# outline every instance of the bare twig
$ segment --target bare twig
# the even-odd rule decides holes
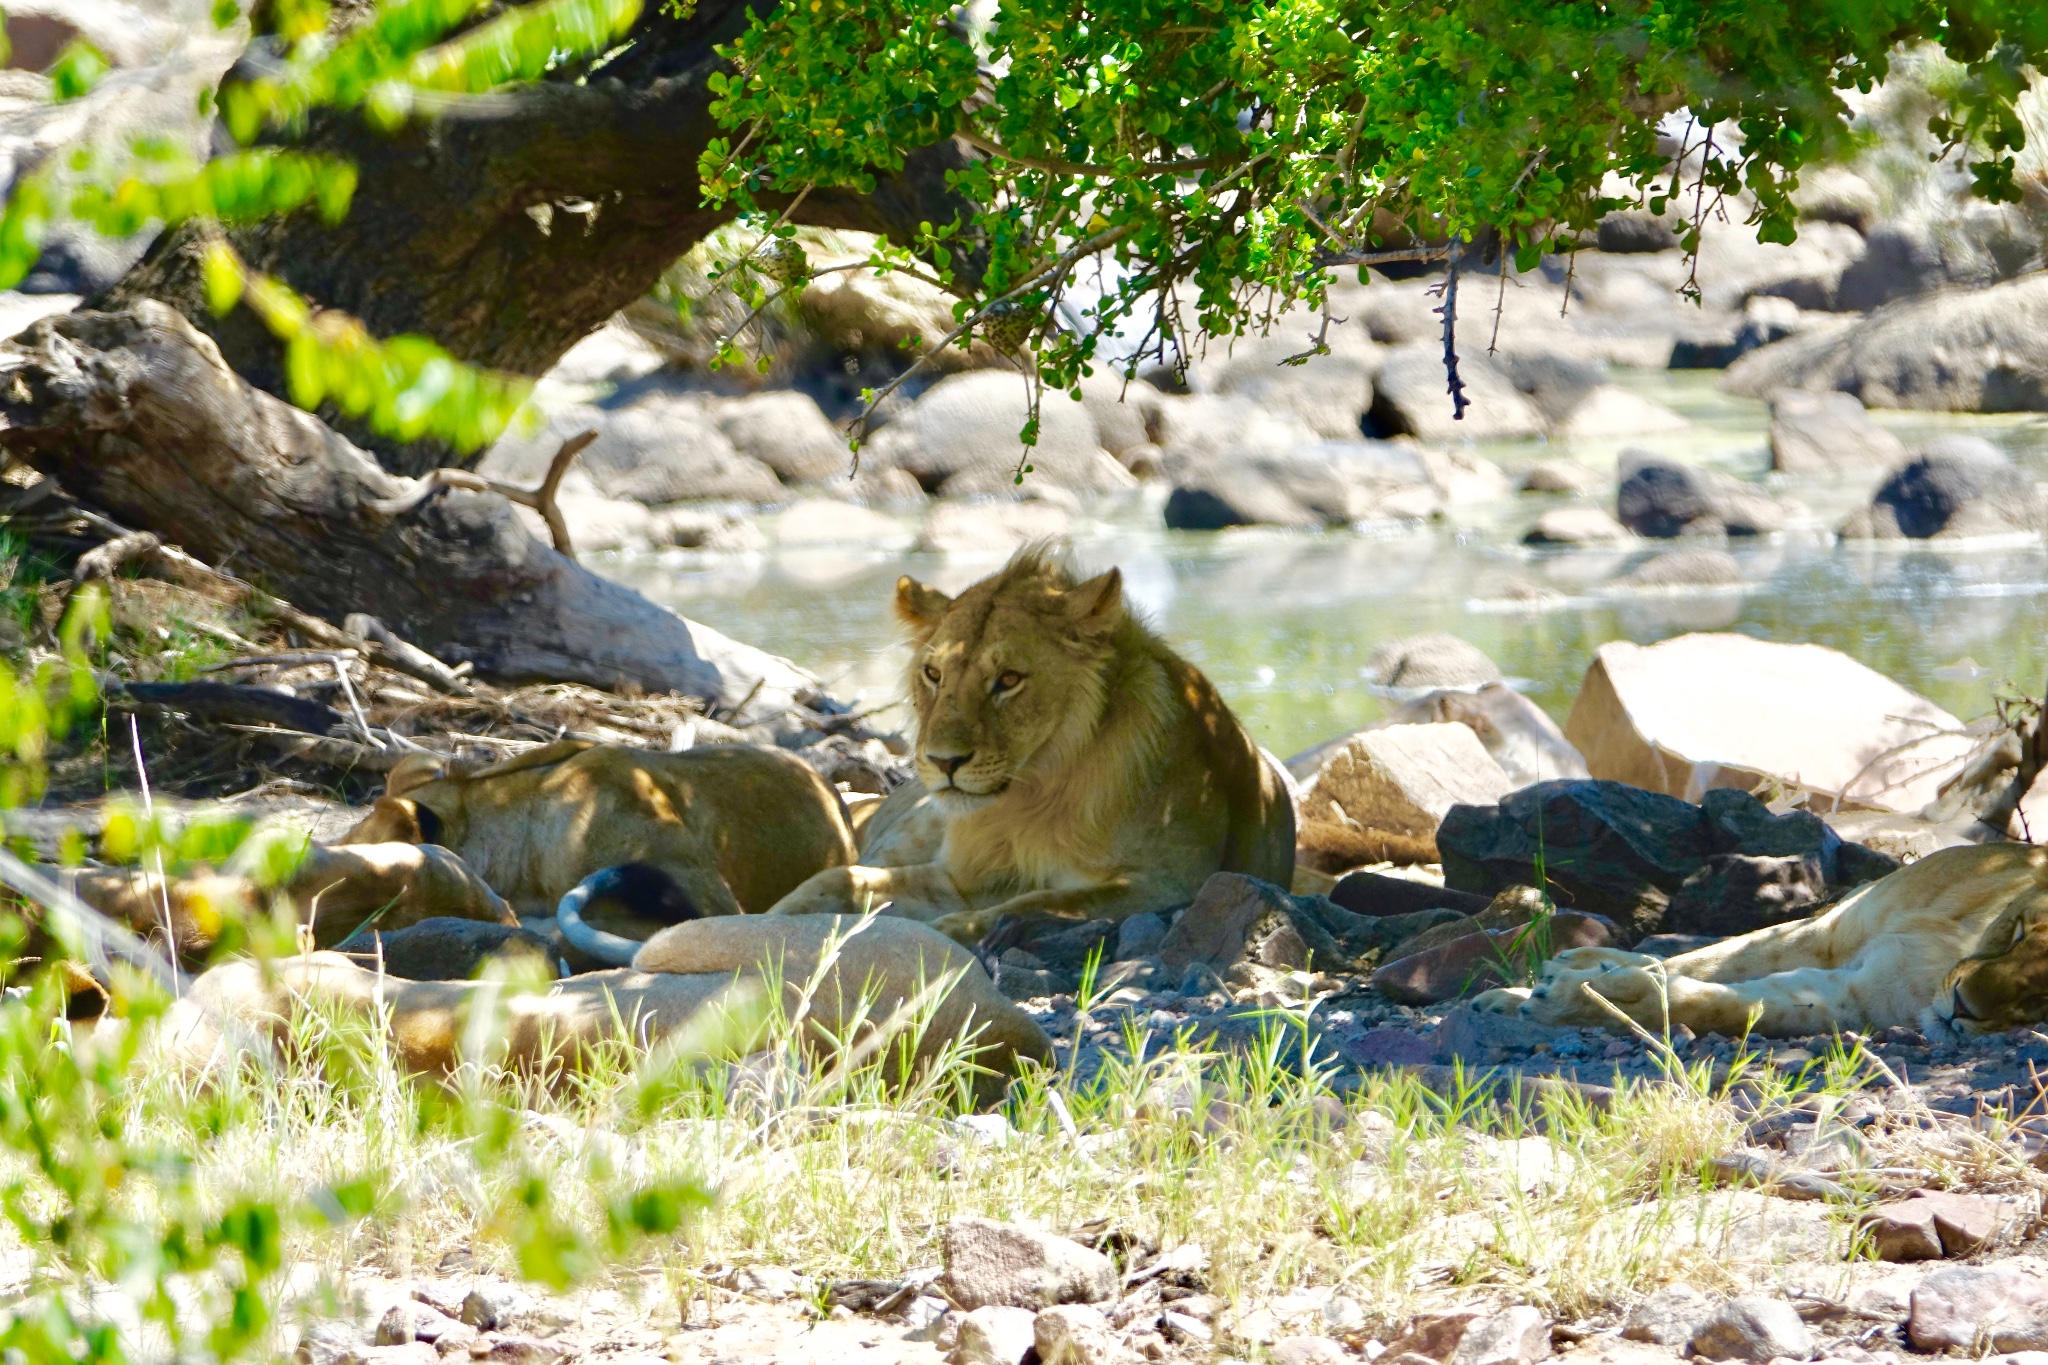
[[[575,557],[567,526],[555,500],[561,481],[574,457],[598,438],[596,429],[588,429],[565,440],[551,461],[548,473],[538,488],[530,490],[490,479],[467,470],[440,467],[421,477],[409,491],[392,498],[366,502],[364,506],[377,515],[393,518],[409,513],[443,489],[452,488],[493,493],[538,511],[548,526],[555,548],[565,556]]]

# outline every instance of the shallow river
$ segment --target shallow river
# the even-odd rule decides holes
[[[1998,692],[2041,691],[2048,663],[2048,546],[1883,549],[1835,543],[1829,529],[1876,487],[1878,474],[1838,481],[1769,477],[1772,490],[1811,509],[1787,532],[1762,543],[1729,545],[1744,574],[1741,591],[1646,595],[1603,586],[1660,547],[1531,551],[1516,542],[1551,499],[1532,496],[1463,514],[1454,522],[1398,531],[1301,533],[1249,528],[1218,534],[1166,532],[1160,522],[1161,489],[1093,509],[1076,523],[1075,548],[1084,567],[1122,566],[1129,596],[1184,654],[1205,668],[1261,743],[1284,756],[1381,714],[1361,672],[1378,642],[1427,630],[1448,630],[1484,648],[1532,697],[1562,720],[1594,649],[1612,639],[1646,643],[1694,630],[1735,630],[1768,639],[1829,644],[1892,676],[1967,719],[1988,709]],[[724,556],[681,551],[600,559],[594,566],[690,616],[819,671],[838,695],[874,705],[898,695],[902,658],[888,604],[898,575],[907,572],[952,591],[991,570],[995,561],[852,547]],[[1766,478],[1765,407],[1718,393],[1713,372],[1620,372],[1616,380],[1685,414],[1694,426],[1641,444],[1755,479]],[[1875,413],[1909,445],[1937,434],[1968,430],[2005,448],[2038,478],[2048,479],[2048,414],[1983,417]],[[1539,458],[1572,458],[1612,474],[1620,440],[1565,444],[1525,441],[1477,447],[1513,473]],[[1525,600],[1531,585],[1552,591],[1540,607]]]

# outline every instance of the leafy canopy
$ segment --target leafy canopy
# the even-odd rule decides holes
[[[1800,168],[1845,149],[1850,111],[1843,96],[1883,81],[1901,44],[1932,41],[1965,66],[1966,78],[1930,127],[1969,160],[1977,193],[1996,202],[2018,198],[2014,156],[2026,137],[2016,102],[2048,47],[2048,8],[2033,0],[1079,0],[1004,0],[976,51],[948,0],[808,0],[764,10],[730,48],[715,113],[733,131],[703,155],[707,193],[758,213],[762,194],[796,195],[820,186],[866,187],[913,149],[952,134],[984,155],[957,183],[979,209],[974,223],[934,228],[923,254],[957,284],[949,243],[966,234],[986,239],[987,271],[957,316],[999,343],[1031,343],[1043,379],[1070,387],[1092,354],[1092,330],[1132,320],[1150,345],[1186,340],[1191,329],[1233,336],[1297,302],[1318,306],[1333,268],[1403,258],[1462,258],[1465,243],[1505,251],[1523,269],[1638,197],[1659,213],[1675,201],[1689,223],[1682,244],[1696,251],[1702,221],[1742,191],[1763,240],[1789,242],[1797,230],[1791,196]],[[1106,251],[1122,269],[1087,328],[1062,327],[1057,302],[1093,252]],[[1659,126],[1681,128],[1699,176],[1681,184]]]

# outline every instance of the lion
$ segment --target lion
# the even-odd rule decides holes
[[[740,1057],[770,1042],[768,1013],[745,1003],[769,979],[781,982],[786,1017],[794,1018],[805,990],[803,1039],[814,1053],[830,1058],[842,1043],[884,1061],[895,1075],[967,1049],[979,1066],[972,1079],[982,1102],[993,1102],[1024,1062],[1050,1059],[1051,1043],[1032,1018],[1002,996],[971,955],[932,929],[901,920],[772,919],[756,916],[692,921],[663,930],[642,947],[632,967],[580,974],[536,991],[516,991],[497,981],[409,981],[387,977],[338,953],[318,952],[274,962],[236,961],[200,975],[175,1006],[161,1040],[168,1058],[199,1070],[221,1055],[222,1032],[238,1024],[276,1048],[292,1045],[290,1019],[295,1002],[363,1022],[382,1012],[394,1062],[405,1072],[445,1079],[467,1060],[554,1080],[599,1065],[614,1045],[648,1046],[685,1028],[715,1056]],[[876,1030],[916,1032],[908,1049],[881,1045]],[[495,1027],[473,1029],[469,1018],[479,1007],[503,1011]]]
[[[1279,780],[1211,683],[1127,610],[1117,569],[1082,583],[1043,545],[1024,549],[1002,570],[952,598],[906,576],[898,581],[894,607],[912,636],[907,683],[916,716],[915,781],[891,794],[865,824],[863,862],[821,870],[772,907],[773,915],[861,913],[871,907],[933,925],[969,945],[1004,915],[1118,919],[1188,903],[1212,873],[1233,870],[1288,886],[1294,864],[1294,810]]]
[[[708,745],[676,754],[563,740],[464,775],[451,774],[441,757],[417,753],[398,764],[371,811],[334,844],[292,848],[281,891],[314,947],[334,947],[363,929],[398,930],[438,916],[518,925],[518,916],[557,917],[569,942],[597,961],[620,967],[632,961],[645,936],[675,922],[763,911],[818,871],[854,861],[852,833],[840,795],[807,764],[782,751],[743,745]],[[264,903],[274,838],[251,840],[220,870],[193,866],[171,874],[117,867],[81,869],[74,887],[84,901],[147,936],[168,937],[183,963],[204,962],[234,918]],[[633,938],[585,923],[583,912],[600,903]]]
[[[1915,1024],[1931,1037],[1999,1032],[2048,1014],[2048,847],[1996,844],[1946,848],[1862,887],[1814,918],[1772,926],[1663,960],[1615,949],[1569,949],[1545,963],[1533,988],[1498,988],[1475,998],[1476,1009],[1517,1013],[1546,1025],[1624,1027],[1593,993],[1652,1032],[1680,1024],[1699,1034],[1801,1036],[1840,1030],[1865,1032]]]
[[[629,964],[641,945],[638,938],[596,930],[581,919],[591,902],[607,899],[624,912],[628,927],[649,932],[690,919],[763,912],[817,872],[853,862],[856,849],[839,793],[802,759],[778,750],[745,745],[709,745],[672,753],[562,740],[466,775],[452,775],[440,760],[417,754],[395,768],[373,810],[338,842],[343,845],[395,843],[443,845],[523,915],[557,915],[566,939],[595,959],[617,966]]]

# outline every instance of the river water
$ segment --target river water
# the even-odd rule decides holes
[[[1614,589],[1612,580],[1670,543],[1618,549],[1528,549],[1518,539],[1553,498],[1531,496],[1462,512],[1450,522],[1390,530],[1303,532],[1245,528],[1217,534],[1166,532],[1160,520],[1161,488],[1091,508],[1075,523],[1074,550],[1084,568],[1122,566],[1129,596],[1177,648],[1207,671],[1261,744],[1284,756],[1379,717],[1382,705],[1361,674],[1377,643],[1402,635],[1444,629],[1479,645],[1529,694],[1562,722],[1594,649],[1612,639],[1646,643],[1700,629],[1836,647],[1967,719],[1987,711],[1998,693],[2041,692],[2048,662],[2048,550],[2042,543],[1900,548],[1836,543],[1830,530],[1881,481],[1879,472],[1840,480],[1768,476],[1765,406],[1719,393],[1714,372],[1616,371],[1615,380],[1686,415],[1692,427],[1639,443],[1759,481],[1810,509],[1779,537],[1728,546],[1743,571],[1740,590],[1650,594]],[[997,560],[913,554],[887,546],[839,546],[732,556],[685,551],[598,557],[592,565],[683,613],[818,671],[838,695],[874,706],[899,696],[903,658],[889,606],[895,580],[905,572],[953,591],[992,570]],[[2048,414],[1969,415],[1873,413],[1910,446],[1939,434],[1969,431],[1999,444],[2039,479],[2048,479]],[[1523,441],[1475,447],[1513,473],[1540,459],[1569,458],[1605,472],[1610,511],[1615,457],[1625,440],[1566,443]]]

